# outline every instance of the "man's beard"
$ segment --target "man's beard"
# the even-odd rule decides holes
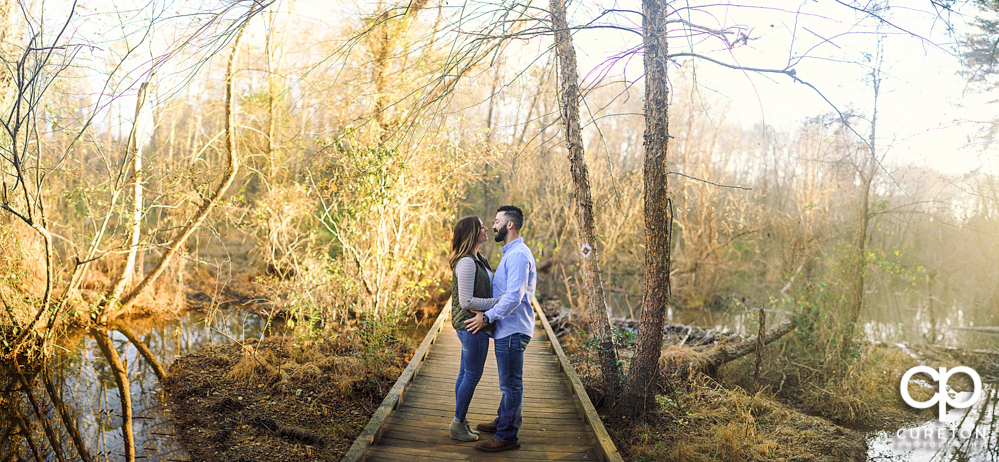
[[[503,226],[500,230],[495,233],[495,242],[504,242],[507,235],[507,228]]]

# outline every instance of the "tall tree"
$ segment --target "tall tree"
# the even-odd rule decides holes
[[[127,286],[133,280],[141,235],[141,224],[143,212],[143,141],[138,138],[143,135],[139,130],[139,122],[141,113],[146,97],[149,81],[140,84],[136,101],[133,123],[126,146],[126,159],[130,154],[132,159],[133,199],[132,216],[129,224],[131,228],[131,236],[126,263],[112,289],[109,298],[112,305],[121,295]]]
[[[870,201],[871,187],[880,165],[877,155],[877,133],[878,103],[882,79],[883,45],[883,36],[879,35],[876,53],[870,74],[873,91],[873,106],[869,138],[865,147],[866,152],[856,166],[860,182],[857,220],[848,258],[847,273],[849,287],[847,300],[849,318],[845,328],[841,353],[846,356],[852,348],[852,339],[863,308],[863,297],[865,290],[865,275],[867,268],[867,243],[869,235],[869,226],[872,215],[870,211]]]
[[[594,227],[593,207],[587,165],[584,158],[584,148],[580,125],[579,106],[580,96],[575,53],[566,18],[564,0],[551,0],[550,5],[557,52],[561,71],[561,117],[573,181],[580,246],[583,288],[586,295],[586,309],[593,337],[598,340],[599,357],[603,376],[605,396],[614,396],[619,389],[621,376],[612,334],[601,277]]]
[[[644,296],[637,336],[637,343],[623,395],[618,403],[618,411],[624,415],[634,417],[644,413],[650,390],[655,385],[662,346],[666,309],[670,294],[670,228],[672,220],[667,178],[668,116],[669,90],[667,84],[668,43],[666,33],[666,3],[660,0],[642,0],[642,18],[645,78],[644,185],[645,259]]]

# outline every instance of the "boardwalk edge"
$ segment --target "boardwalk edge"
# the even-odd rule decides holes
[[[391,413],[401,401],[405,388],[416,374],[449,315],[451,308],[450,298],[429,332],[403,372],[395,383],[358,437],[341,460],[341,462],[360,462],[365,460],[367,449],[380,438],[384,423]]]
[[[571,385],[572,391],[582,409],[583,419],[592,429],[597,439],[596,451],[603,462],[623,462],[623,459],[606,430],[599,415],[589,398],[579,378],[564,352],[555,334],[541,308],[536,300],[532,300],[532,305],[548,336],[553,349],[563,371]]]

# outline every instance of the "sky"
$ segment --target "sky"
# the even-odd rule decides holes
[[[711,115],[749,127],[763,123],[790,134],[805,119],[839,110],[870,114],[874,103],[865,56],[875,53],[878,35],[884,36],[883,84],[878,104],[878,144],[888,164],[924,165],[953,175],[979,168],[999,174],[999,153],[979,136],[995,117],[997,95],[970,88],[962,76],[954,42],[973,30],[967,25],[977,12],[971,8],[939,16],[928,0],[893,0],[893,7],[879,14],[892,24],[887,25],[836,0],[748,0],[736,2],[720,0],[701,6],[694,2],[669,2],[674,11],[667,20],[679,20],[716,30],[738,27],[749,39],[731,49],[712,37],[685,34],[680,23],[671,24],[670,52],[694,52],[727,63],[759,68],[782,69],[792,62],[796,75],[816,88],[792,82],[787,76],[733,70],[699,59],[682,58],[677,61],[685,70],[670,69],[675,88],[693,88],[713,104]],[[594,25],[573,34],[581,75],[592,80],[611,56],[641,45],[641,0],[577,0],[569,2],[570,26]],[[82,32],[98,36],[103,30],[113,34],[120,15],[142,17],[148,7],[198,10],[221,0],[187,3],[176,0],[135,0],[130,7],[121,2],[99,1],[81,3],[78,12],[86,16]],[[375,1],[333,2],[318,0],[281,0],[275,4],[291,11],[284,19],[294,33],[307,33],[325,18],[339,18],[374,8]],[[148,70],[149,59],[161,46],[171,46],[170,31],[160,30],[150,50],[141,50],[133,70],[137,79]],[[642,76],[640,54],[617,62],[610,73],[634,81]],[[514,58],[529,63],[550,44],[551,37],[539,37],[522,47],[510,47],[525,55]],[[262,20],[256,19],[248,32],[247,42],[262,41]],[[448,1],[445,14],[453,14],[472,3]],[[535,14],[541,17],[549,2],[535,0]],[[129,98],[125,98],[120,113],[129,116]],[[193,18],[183,31],[189,33],[199,26]],[[696,74],[695,85],[684,85],[683,79]],[[866,136],[870,128],[858,126],[858,132]],[[197,15],[178,17],[177,24]],[[460,28],[474,29],[470,22]],[[331,28],[338,20],[328,19]]]
[[[767,75],[728,69],[703,60],[686,61],[683,65],[697,74],[696,90],[718,102],[727,110],[726,119],[748,126],[763,122],[787,133],[807,118],[840,110],[871,114],[874,100],[867,57],[875,54],[878,33],[884,35],[882,72],[884,76],[878,101],[878,145],[882,147],[880,154],[890,163],[927,166],[948,174],[960,174],[977,168],[998,173],[997,149],[983,144],[979,133],[988,128],[998,109],[992,102],[997,96],[972,88],[958,73],[961,69],[953,42],[972,30],[967,23],[977,12],[971,9],[948,15],[954,31],[930,9],[930,2],[905,1],[879,15],[893,25],[889,25],[830,0],[750,2],[718,2],[702,9],[672,15],[669,19],[684,18],[693,23],[714,29],[741,26],[749,38],[748,42],[729,51],[721,41],[676,35],[670,39],[670,53],[692,51],[728,63],[759,68],[783,69],[791,61],[798,77],[812,84],[818,92],[783,75]],[[634,33],[603,29],[579,31],[575,37],[582,74],[604,62],[611,54],[639,43],[641,38]],[[578,25],[608,9],[641,11],[640,0],[577,2],[573,16]],[[633,59],[628,66],[620,65],[614,69],[632,80],[641,74],[641,59]],[[605,23],[622,23],[623,14]],[[867,137],[869,125],[857,130]]]

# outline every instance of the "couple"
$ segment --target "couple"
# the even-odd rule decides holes
[[[502,397],[494,422],[480,423],[475,427],[482,432],[495,433],[491,439],[475,444],[477,449],[488,452],[497,452],[520,447],[518,433],[522,420],[524,350],[533,336],[535,320],[531,301],[534,297],[537,277],[534,256],[519,235],[525,218],[518,207],[508,205],[499,208],[492,227],[496,242],[503,242],[502,257],[494,275],[486,259],[479,254],[479,248],[487,239],[486,227],[477,216],[464,217],[455,225],[449,262],[453,272],[451,321],[462,344],[460,368],[455,387],[456,404],[454,418],[450,425],[450,438],[461,441],[477,441],[480,433],[471,429],[466,417],[469,405],[484,368],[491,336],[493,340]]]

